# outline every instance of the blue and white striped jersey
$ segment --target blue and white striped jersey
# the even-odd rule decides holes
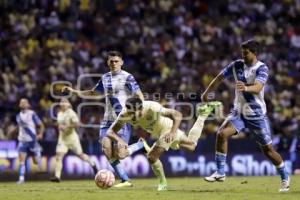
[[[109,126],[117,117],[125,104],[126,100],[136,92],[140,91],[140,88],[133,76],[129,73],[123,70],[118,71],[120,72],[114,73],[108,72],[103,75],[94,88],[97,91],[105,94],[106,107],[104,117],[101,123],[101,128]]]
[[[243,60],[236,60],[225,67],[222,71],[223,75],[228,79],[233,79],[236,81],[241,81],[248,85],[254,84],[255,80],[260,81],[264,86],[267,81],[269,70],[265,63],[258,61],[252,66],[248,67]],[[240,113],[246,116],[260,116],[266,114],[266,105],[264,99],[264,87],[259,94],[254,94],[247,92],[238,92],[236,89],[235,92],[234,109]]]
[[[37,130],[36,132],[37,125],[41,125],[41,120],[36,113],[32,110],[23,110],[25,111],[21,111],[16,117],[16,120],[18,124],[19,130],[18,140],[24,142],[30,142],[36,140]]]

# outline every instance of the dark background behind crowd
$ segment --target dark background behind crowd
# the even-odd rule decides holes
[[[125,63],[123,69],[134,75],[147,99],[157,100],[172,107],[177,102],[190,102],[194,104],[199,102],[201,93],[212,79],[224,66],[240,56],[239,44],[246,39],[253,38],[263,44],[259,58],[269,66],[270,72],[265,98],[274,136],[274,143],[280,151],[296,151],[299,134],[300,116],[300,0],[264,0],[257,1],[245,0],[241,1],[227,0],[220,1],[198,0],[112,0],[108,1],[102,0],[0,0],[0,42],[1,46],[0,55],[0,140],[16,139],[17,133],[12,131],[16,125],[15,118],[18,111],[18,102],[22,96],[30,100],[32,107],[43,120],[46,127],[44,141],[56,141],[57,133],[55,124],[51,117],[51,105],[59,100],[50,95],[51,84],[57,81],[67,81],[78,87],[86,89],[94,86],[98,82],[95,77],[83,77],[81,84],[77,86],[77,78],[83,74],[101,74],[108,71],[104,54],[109,50],[118,50],[123,53]],[[215,98],[223,102],[227,114],[232,105],[233,97],[233,85],[225,82],[215,94]],[[99,124],[104,110],[86,106],[80,116],[83,124]],[[78,129],[82,140],[96,140],[98,136],[98,128],[83,128]],[[204,138],[215,133],[220,122],[208,122],[204,134]],[[82,99],[72,95],[71,100],[75,111],[79,103],[92,101]],[[182,122],[183,129],[188,130],[195,120],[186,120]],[[177,109],[188,115],[190,109],[176,106]],[[246,129],[244,137],[248,137]]]

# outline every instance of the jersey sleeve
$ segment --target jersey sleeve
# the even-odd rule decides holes
[[[102,80],[102,78],[101,78],[94,87],[93,90],[99,92],[100,93],[104,93],[104,88]]]
[[[232,79],[233,77],[233,67],[235,66],[235,62],[233,62],[229,64],[224,68],[223,67],[222,73],[226,79]]]
[[[256,72],[256,77],[255,81],[256,80],[264,84],[266,83],[269,75],[269,71],[267,66],[265,65],[263,65],[259,67]]]
[[[42,121],[41,120],[35,112],[33,112],[32,117],[32,119],[35,125],[41,125],[42,123]]]
[[[134,75],[129,74],[131,75],[127,75],[129,76],[127,77],[125,85],[128,90],[132,93],[135,93],[140,90],[140,88],[138,84],[133,76]]]

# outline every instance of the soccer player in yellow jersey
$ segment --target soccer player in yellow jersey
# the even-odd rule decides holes
[[[83,160],[89,163],[93,170],[96,175],[97,169],[95,163],[91,160],[87,154],[83,153],[78,134],[75,129],[79,127],[79,119],[77,115],[73,109],[70,103],[66,98],[62,98],[60,102],[60,111],[58,112],[57,119],[59,134],[58,143],[56,149],[56,157],[55,176],[49,180],[53,182],[60,182],[61,177],[62,163],[64,155],[68,152],[69,148],[71,150],[78,156]]]
[[[159,159],[163,152],[168,151],[169,148],[175,149],[179,149],[179,148],[190,151],[194,151],[201,134],[205,120],[208,116],[216,107],[222,104],[219,102],[212,102],[198,106],[198,116],[197,120],[192,128],[186,137],[184,132],[178,128],[182,119],[182,114],[174,109],[168,109],[156,102],[152,101],[142,101],[138,98],[135,97],[127,99],[125,107],[121,112],[116,120],[111,126],[108,131],[108,137],[115,141],[117,141],[119,146],[128,146],[117,133],[125,123],[129,123],[135,127],[139,126],[151,134],[151,137],[158,139],[149,150],[147,156],[153,171],[159,179],[158,191],[165,190],[167,189],[167,183],[161,161]],[[122,155],[120,159],[124,158],[129,154],[127,153]]]

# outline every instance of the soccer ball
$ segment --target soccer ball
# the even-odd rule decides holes
[[[98,187],[102,189],[106,189],[111,188],[115,181],[115,177],[114,174],[110,171],[105,169],[101,169],[103,170],[98,171],[95,177],[95,182]]]

